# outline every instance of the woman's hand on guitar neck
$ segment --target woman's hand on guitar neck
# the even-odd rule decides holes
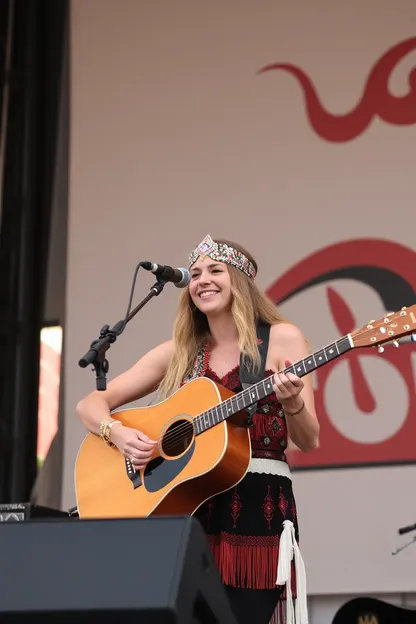
[[[111,441],[119,450],[122,454],[132,462],[136,470],[144,469],[151,459],[157,441],[152,440],[143,433],[135,429],[123,426],[118,424],[113,426],[111,433]]]
[[[303,381],[298,377],[292,373],[285,374],[282,372],[274,374],[274,389],[277,398],[286,413],[289,414],[301,411],[304,402],[300,394],[304,387]],[[284,365],[288,367],[292,365],[291,361],[286,359]]]

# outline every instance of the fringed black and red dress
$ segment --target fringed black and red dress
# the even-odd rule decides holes
[[[291,475],[285,454],[288,438],[285,416],[274,394],[258,402],[250,431],[252,455],[248,473],[237,486],[208,500],[196,511],[195,516],[203,526],[216,563],[224,584],[234,587],[256,589],[276,589],[279,563],[282,567],[282,536],[285,526],[284,545],[287,562],[283,567],[290,567],[287,584],[281,597],[286,599],[288,593],[296,598],[296,574],[294,550],[300,555],[298,547],[298,525],[295,499],[292,489]],[[239,365],[221,378],[209,367],[209,350],[207,346],[200,351],[189,379],[204,376],[235,392],[241,392],[240,371]],[[267,371],[266,375],[272,375],[274,371]],[[303,561],[301,561],[303,575]]]

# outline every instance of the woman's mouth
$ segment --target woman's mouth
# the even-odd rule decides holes
[[[211,297],[217,294],[218,292],[219,291],[209,290],[200,293],[199,296],[202,299],[206,299]]]

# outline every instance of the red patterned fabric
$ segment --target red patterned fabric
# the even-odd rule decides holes
[[[285,451],[287,447],[287,427],[285,417],[282,409],[274,394],[263,399],[258,402],[256,412],[253,417],[253,425],[250,429],[250,434],[253,458],[277,459],[286,462]],[[236,392],[241,391],[240,378],[240,368],[238,365],[221,379],[207,364],[205,375],[217,383]],[[265,377],[272,375],[273,371],[269,370],[265,372]]]
[[[272,589],[276,587],[278,557],[280,536],[283,530],[283,520],[288,519],[293,522],[298,540],[298,529],[295,499],[293,495],[291,480],[285,477],[262,473],[253,473],[249,472],[237,486],[212,498],[201,506],[195,514],[205,530],[213,555],[224,584],[236,587],[256,589]],[[280,406],[274,394],[259,402],[250,431],[253,457],[275,460],[286,461],[285,450],[287,446],[287,428],[285,418]],[[200,353],[198,372],[191,376],[200,376],[205,375],[217,383],[235,392],[241,391],[238,365],[221,379],[210,369],[208,353]],[[295,574],[293,569],[292,580],[292,590],[295,596]]]

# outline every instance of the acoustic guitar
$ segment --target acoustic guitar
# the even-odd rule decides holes
[[[207,499],[236,485],[246,474],[251,456],[251,443],[248,429],[243,426],[246,408],[273,393],[273,375],[238,393],[234,393],[205,377],[191,380],[169,398],[153,406],[119,410],[112,414],[125,425],[139,430],[158,442],[151,460],[144,470],[136,471],[130,461],[115,448],[105,445],[99,436],[88,433],[79,450],[75,467],[75,485],[79,518],[144,517],[151,515],[191,515]],[[360,329],[337,340],[284,370],[301,377],[336,359],[354,348],[376,347],[383,352],[382,344],[393,341],[398,347],[397,339],[416,332],[416,305],[391,313],[377,321],[371,321]]]

